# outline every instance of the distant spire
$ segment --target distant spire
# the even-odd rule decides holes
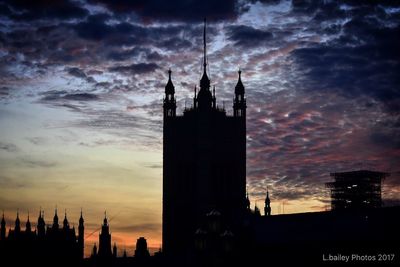
[[[65,210],[65,215],[63,223],[63,226],[65,229],[69,228],[69,222],[68,224],[66,209]]]
[[[269,196],[268,185],[267,188],[267,193],[266,197],[265,202],[264,212],[265,216],[270,216],[271,214],[270,200]]]
[[[27,233],[31,232],[31,225],[30,221],[29,210],[28,211],[28,215],[26,225],[26,231]]]
[[[5,239],[6,225],[4,214],[4,209],[2,212],[2,217],[0,229],[0,241],[4,240]]]
[[[57,207],[57,205],[55,209],[55,214],[53,218],[53,228],[58,229],[58,225],[59,227],[58,222]]]
[[[104,225],[107,225],[107,216],[106,211],[105,209],[104,214],[105,216],[103,222]]]
[[[79,225],[80,227],[83,226],[84,220],[83,218],[82,207],[81,210],[79,221]]]
[[[17,217],[15,222],[15,226],[14,230],[17,232],[20,232],[20,224],[19,213],[19,209],[17,209]]]

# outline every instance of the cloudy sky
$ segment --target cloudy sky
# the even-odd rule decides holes
[[[248,102],[247,133],[247,185],[252,201],[262,208],[266,187],[270,189],[273,214],[326,210],[329,206],[329,195],[323,183],[330,181],[329,172],[365,169],[391,172],[391,176],[384,181],[383,197],[386,205],[398,203],[400,190],[400,1],[394,1],[269,1],[157,0],[118,1],[91,0],[46,1],[13,0],[0,2],[0,208],[4,209],[8,225],[12,225],[18,208],[23,223],[29,211],[35,222],[40,207],[44,208],[46,222],[51,223],[55,206],[62,217],[66,208],[71,223],[77,223],[81,206],[85,217],[87,245],[86,254],[98,239],[98,230],[106,209],[110,220],[113,241],[132,254],[138,236],[145,236],[153,250],[161,246],[162,168],[162,102],[164,87],[167,81],[167,70],[171,68],[179,106],[178,113],[192,104],[193,88],[200,80],[202,53],[202,19],[207,16],[208,71],[212,84],[216,86],[217,102],[231,114],[233,92],[237,79],[237,70],[241,68]]]

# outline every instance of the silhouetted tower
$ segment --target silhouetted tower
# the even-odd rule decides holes
[[[99,247],[98,256],[102,258],[111,258],[112,254],[111,245],[111,235],[109,231],[109,226],[107,221],[106,212],[104,218],[101,232],[99,236]]]
[[[63,222],[63,228],[65,231],[69,230],[70,226],[69,228],[69,223],[67,217],[66,210],[65,212],[65,216]]]
[[[136,247],[135,252],[135,257],[138,258],[145,258],[150,256],[147,245],[147,242],[145,238],[143,237],[139,237],[141,238],[137,239]]]
[[[0,236],[0,240],[5,240],[6,226],[6,224],[4,215],[4,211],[3,211],[1,223]]]
[[[79,253],[80,259],[83,259],[84,257],[84,221],[82,213],[82,209],[79,220],[78,233],[78,241]]]
[[[41,209],[40,209],[37,225],[37,233],[39,238],[42,239],[45,237],[45,229],[44,212],[42,216],[42,212]]]
[[[28,215],[25,229],[25,233],[28,234],[28,235],[32,233],[31,225],[30,220],[29,213],[28,211]]]
[[[216,102],[215,87],[211,90],[211,82],[207,72],[206,24],[204,24],[203,43],[203,67],[200,82],[200,88],[198,92],[196,86],[193,102],[193,107],[185,109],[183,115],[177,117],[176,112],[175,90],[170,77],[165,88],[163,131],[163,252],[172,255],[178,255],[193,245],[193,237],[199,223],[207,213],[214,209],[218,210],[232,228],[240,216],[244,216],[246,209],[246,127],[244,88],[240,77],[235,89],[234,116],[228,116],[225,110],[217,107]]]
[[[55,231],[59,229],[59,221],[57,213],[57,207],[55,210],[55,214],[53,218],[53,224],[52,229]]]
[[[176,115],[176,100],[174,96],[175,92],[175,88],[173,84],[171,79],[171,75],[172,71],[170,70],[168,71],[169,77],[168,81],[165,87],[165,95],[163,109],[164,107],[164,119],[170,117],[175,117]]]
[[[264,211],[265,216],[270,216],[271,214],[270,200],[269,195],[268,188],[267,191],[267,195],[265,200],[265,204]]]
[[[113,248],[113,253],[112,254],[115,259],[117,256],[117,247],[115,242]]]
[[[17,210],[17,219],[16,217],[14,232],[15,236],[18,236],[19,235],[21,231],[20,222],[19,216],[19,212]]]
[[[245,119],[246,113],[246,100],[244,94],[245,96],[245,88],[241,80],[241,70],[238,71],[239,76],[237,84],[235,87],[235,95],[233,108],[234,112],[234,117],[241,117],[244,119]]]
[[[207,112],[211,110],[213,101],[213,97],[210,90],[210,80],[208,77],[206,69],[207,65],[206,44],[206,23],[204,20],[203,42],[203,53],[204,51],[203,60],[203,73],[202,77],[200,81],[200,89],[196,99],[197,107],[204,112]]]

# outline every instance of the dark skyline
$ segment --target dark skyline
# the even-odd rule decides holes
[[[161,241],[162,113],[161,102],[169,68],[173,71],[179,115],[185,106],[191,106],[194,86],[201,79],[202,57],[202,19],[208,17],[208,72],[220,105],[231,111],[232,93],[237,80],[237,69],[241,69],[249,103],[247,111],[247,186],[252,202],[256,201],[261,209],[267,185],[270,191],[272,213],[276,214],[284,202],[286,213],[322,210],[329,204],[329,193],[323,185],[330,180],[329,173],[361,169],[371,169],[392,173],[383,184],[383,204],[398,203],[400,187],[399,87],[400,5],[398,1],[382,1],[366,4],[355,1],[323,1],[316,3],[290,1],[195,1],[189,6],[186,1],[81,1],[4,1],[0,4],[0,199],[9,226],[15,219],[15,212],[19,207],[22,223],[26,217],[27,210],[36,215],[41,205],[50,215],[56,206],[68,209],[73,221],[77,221],[80,208],[87,210],[87,232],[99,227],[99,218],[106,208],[115,219],[112,224],[113,236],[132,250],[138,236],[147,236],[150,248],[158,249]],[[89,248],[97,238],[96,234],[88,243]]]

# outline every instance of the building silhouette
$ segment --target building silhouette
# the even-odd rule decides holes
[[[233,116],[228,116],[224,108],[217,107],[215,87],[211,90],[211,82],[207,73],[206,34],[206,24],[204,24],[203,47],[204,51],[203,60],[203,73],[201,78],[199,91],[195,88],[192,107],[185,109],[182,115],[176,115],[176,106],[175,89],[172,79],[170,69],[168,81],[165,87],[165,96],[163,104],[164,113],[163,120],[163,252],[170,255],[179,255],[193,245],[193,235],[204,215],[214,209],[219,211],[227,221],[234,222],[244,214],[246,209],[246,109],[245,88],[242,82],[240,69],[238,80],[234,90],[233,111]]]
[[[150,256],[147,245],[147,240],[143,237],[139,237],[141,238],[137,239],[135,253],[135,257],[138,258],[144,259],[149,257]]]
[[[56,208],[52,224],[46,226],[44,218],[44,212],[40,211],[37,222],[36,229],[32,229],[29,213],[25,225],[25,230],[22,229],[18,211],[17,213],[14,228],[9,230],[6,237],[6,222],[3,215],[1,223],[0,248],[0,258],[6,262],[12,262],[16,266],[28,262],[32,264],[39,264],[46,266],[54,265],[54,259],[61,260],[66,264],[73,266],[78,266],[83,262],[84,244],[84,229],[82,211],[79,222],[79,230],[76,236],[75,226],[70,227],[66,211],[61,227]]]
[[[107,217],[105,212],[105,216],[101,227],[101,231],[99,234],[99,242],[98,257],[103,260],[110,259],[112,258],[111,240],[111,236],[108,222]]]
[[[383,179],[389,175],[388,173],[363,170],[357,171],[333,173],[329,174],[334,178],[334,182],[327,183],[326,186],[331,190],[331,206],[332,210],[353,209],[378,208],[382,206],[381,185]]]

